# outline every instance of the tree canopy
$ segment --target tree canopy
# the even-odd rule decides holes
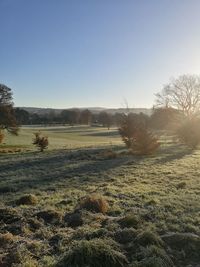
[[[17,123],[13,106],[12,97],[12,90],[5,85],[4,84],[0,84],[0,130],[4,130],[5,129],[13,134],[17,134],[18,130]]]
[[[190,117],[198,114],[200,110],[200,76],[196,75],[192,75],[187,74],[183,75],[182,75],[177,78],[173,78],[169,84],[165,85],[163,89],[160,93],[156,94],[156,102],[157,106],[169,108],[169,107],[177,109],[181,111],[188,117]]]

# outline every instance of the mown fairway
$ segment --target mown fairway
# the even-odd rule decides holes
[[[134,156],[127,153],[115,129],[107,130],[103,128],[75,127],[62,127],[50,128],[41,129],[43,133],[48,135],[50,144],[49,149],[43,153],[38,152],[31,144],[33,135],[38,129],[24,128],[18,137],[9,136],[6,140],[7,144],[1,146],[0,163],[0,199],[1,203],[0,212],[0,266],[55,266],[64,253],[68,251],[74,240],[89,240],[99,238],[110,242],[112,247],[116,247],[127,257],[128,261],[125,266],[159,267],[176,266],[198,266],[200,259],[200,150],[192,151],[165,138],[162,139],[162,144],[157,154],[150,156]],[[72,213],[78,207],[81,198],[94,193],[103,195],[110,205],[107,214],[95,213],[84,210],[78,211],[83,223],[79,226],[68,225],[65,219],[67,214]],[[37,197],[36,205],[20,205],[16,202],[20,197],[31,193]],[[18,153],[5,153],[6,149],[11,152],[16,146],[21,148]],[[125,220],[125,224],[119,223],[129,214],[129,222]],[[38,214],[42,211],[47,213],[42,218]]]

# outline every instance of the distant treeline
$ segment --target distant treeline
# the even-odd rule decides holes
[[[83,110],[76,109],[72,109],[64,110],[59,113],[57,113],[53,110],[46,114],[30,113],[29,112],[25,110],[20,108],[16,108],[15,111],[15,116],[19,125],[33,125],[44,124],[48,125],[61,124],[78,125],[76,124],[89,125],[94,124],[109,128],[113,125],[118,126],[119,126],[122,119],[122,113],[118,113],[112,114],[108,112],[104,111],[102,111],[98,113],[94,113],[87,109]]]
[[[94,113],[87,109],[83,110],[76,109],[72,109],[64,110],[59,113],[57,113],[53,110],[46,114],[30,113],[27,111],[21,108],[15,108],[15,116],[19,125],[26,125],[49,124],[67,124],[72,125],[81,124],[85,125],[98,124],[108,128],[112,125],[118,125],[122,114],[118,113],[114,114],[114,115],[104,111],[98,113]]]
[[[94,113],[87,109],[83,110],[75,109],[71,109],[64,110],[59,113],[52,110],[48,113],[43,114],[33,113],[27,111],[21,108],[15,108],[15,115],[18,125],[37,125],[41,124],[46,125],[52,125],[59,124],[63,125],[67,124],[72,126],[77,124],[88,125],[96,125],[106,127],[109,129],[111,126],[115,126],[119,127],[122,123],[125,113],[120,113],[116,112],[115,114],[110,113],[106,111],[102,111],[98,113]],[[145,121],[151,128],[160,129],[172,128],[171,122],[177,121],[174,119],[178,114],[180,118],[180,112],[172,108],[161,108],[159,109],[154,109],[151,115],[147,115],[142,112],[138,114],[134,113],[129,113],[131,118],[137,117]]]

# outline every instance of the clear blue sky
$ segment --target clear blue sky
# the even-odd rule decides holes
[[[0,81],[13,89],[15,106],[53,107],[60,108],[93,106],[114,107],[122,107],[125,97],[131,107],[152,107],[154,100],[154,94],[161,90],[162,86],[168,82],[170,77],[185,73],[191,73],[200,74],[200,0],[195,0],[0,0],[0,12],[1,16],[0,31]]]

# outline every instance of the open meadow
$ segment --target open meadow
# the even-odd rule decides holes
[[[0,267],[14,266],[33,267],[39,266],[74,267],[101,267],[101,259],[105,257],[106,267],[138,266],[143,267],[167,267],[173,266],[182,267],[199,267],[200,259],[200,150],[191,150],[182,145],[176,143],[168,136],[161,136],[161,145],[157,153],[149,156],[138,156],[128,153],[119,136],[116,128],[107,129],[100,127],[78,126],[62,126],[58,127],[23,127],[17,136],[8,135],[5,139],[5,144],[0,145]],[[49,148],[41,153],[32,145],[33,133],[39,130],[49,138]]]

